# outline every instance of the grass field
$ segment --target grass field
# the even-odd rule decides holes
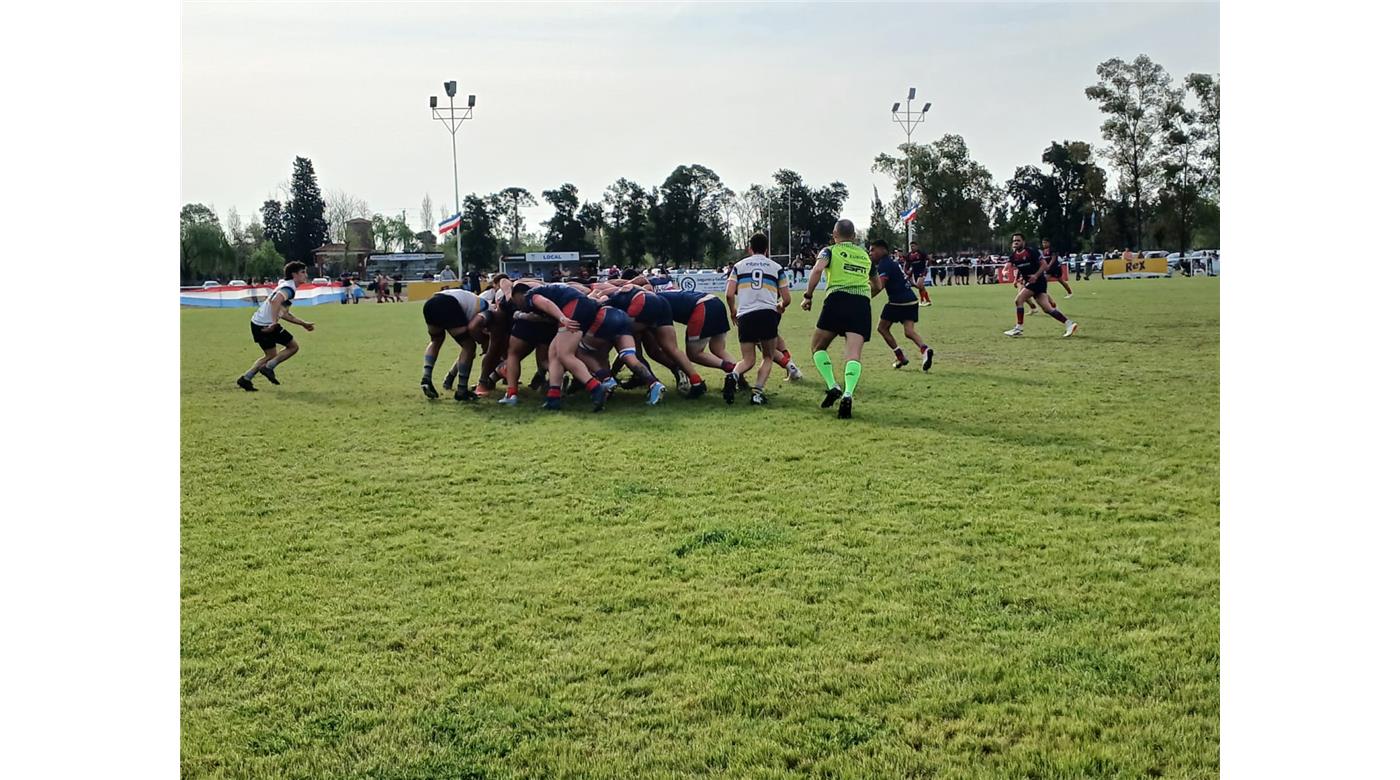
[[[532,393],[519,408],[425,401],[417,387],[424,336],[420,304],[312,307],[298,313],[319,325],[279,374],[283,385],[245,394],[232,383],[258,353],[248,336],[248,310],[182,312],[182,774],[188,777],[446,778],[473,777],[948,777],[953,778],[1214,777],[1219,769],[1218,605],[1219,287],[1215,278],[1082,283],[1062,305],[1083,327],[1071,340],[1045,315],[1032,316],[1020,341],[1000,335],[1013,321],[1008,286],[937,289],[919,327],[939,353],[931,373],[892,369],[883,343],[868,348],[853,421],[817,408],[822,390],[806,346],[816,313],[790,312],[782,325],[809,380],[797,386],[773,380],[770,408],[726,407],[718,394],[645,408],[638,391],[620,394],[602,415],[577,398],[563,415],[541,412]]]

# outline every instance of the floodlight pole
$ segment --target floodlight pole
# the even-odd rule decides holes
[[[793,255],[792,251],[793,227],[791,223],[792,207],[791,201],[792,187],[790,182],[787,189],[787,227],[789,238],[787,246],[788,250],[789,264]]]
[[[459,282],[464,281],[461,240],[462,236],[461,225],[463,208],[459,190],[457,149],[455,140],[457,131],[463,122],[472,118],[476,95],[469,96],[468,104],[460,113],[455,107],[456,81],[451,81],[443,83],[449,98],[449,110],[445,114],[437,107],[435,98],[430,99],[430,108],[434,119],[441,121],[448,130],[452,138],[455,212],[460,215],[456,231],[457,277]]]
[[[923,122],[927,113],[931,106],[931,102],[925,104],[920,112],[916,115],[911,111],[916,92],[915,87],[909,87],[907,99],[904,104],[905,108],[904,115],[900,116],[899,111],[900,103],[896,102],[892,109],[892,118],[895,123],[900,125],[906,134],[906,177],[908,187],[906,193],[906,208],[913,208],[912,151],[912,134],[915,127]],[[906,223],[906,252],[912,248],[912,219]]]

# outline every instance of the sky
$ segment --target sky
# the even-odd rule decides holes
[[[917,105],[934,104],[913,137],[916,144],[959,133],[999,183],[1038,158],[1053,139],[1101,142],[1102,115],[1084,94],[1102,60],[1148,54],[1179,83],[1189,72],[1219,73],[1219,7],[1216,3],[844,4],[679,3],[638,4],[185,3],[182,7],[182,201],[210,204],[222,219],[235,208],[245,224],[290,176],[294,156],[311,158],[324,195],[339,190],[361,197],[377,213],[406,213],[410,226],[421,230],[420,203],[429,194],[436,214],[453,201],[452,138],[430,115],[428,96],[447,104],[442,82],[455,78],[460,95],[477,95],[475,115],[456,133],[460,192],[485,194],[518,185],[536,194],[571,181],[585,200],[600,200],[606,186],[620,177],[655,187],[679,164],[705,164],[737,193],[787,167],[815,186],[841,180],[851,191],[845,215],[867,226],[873,184],[887,203],[897,198],[889,178],[870,172],[876,154],[895,153],[905,137],[889,110],[914,85]],[[542,205],[525,214],[534,231],[551,210]]]

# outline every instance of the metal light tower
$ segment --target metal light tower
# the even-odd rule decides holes
[[[791,223],[792,207],[791,197],[792,193],[792,186],[790,181],[787,188],[787,222],[788,242],[787,246],[789,263],[791,262],[793,255],[792,251],[793,227]]]
[[[916,91],[912,85],[909,89],[904,114],[900,115],[899,111],[901,102],[894,102],[892,109],[892,118],[895,123],[900,125],[906,133],[906,176],[908,184],[906,208],[913,208],[912,151],[912,134],[915,127],[923,122],[931,106],[931,102],[926,102],[917,114],[911,112]],[[910,250],[912,243],[912,219],[907,223],[906,244],[906,252]]]
[[[455,213],[462,213],[462,203],[458,186],[456,132],[465,120],[471,119],[475,103],[475,95],[469,95],[466,107],[460,111],[455,108],[455,97],[457,86],[456,80],[444,82],[444,88],[449,100],[449,110],[444,113],[437,107],[438,96],[430,96],[429,103],[433,118],[442,122],[452,136]],[[460,220],[457,230],[457,277],[460,282],[464,278],[462,262],[461,231]]]

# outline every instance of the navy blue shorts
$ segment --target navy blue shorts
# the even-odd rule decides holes
[[[605,306],[600,309],[600,314],[591,325],[583,323],[587,336],[611,344],[621,335],[632,335],[632,321],[627,314],[620,310],[609,306]]]
[[[706,340],[725,333],[730,329],[728,314],[724,303],[715,297],[703,301],[693,310],[687,326],[687,341],[695,341]]]
[[[586,330],[598,314],[600,306],[596,301],[588,298],[583,298],[566,304],[560,309],[566,316],[578,322],[581,328]]]
[[[906,321],[918,322],[919,316],[919,307],[917,303],[911,304],[900,304],[886,303],[882,309],[879,319],[894,323]]]
[[[553,339],[558,331],[558,326],[553,320],[537,320],[518,318],[513,321],[510,333],[512,337],[518,338],[530,344],[538,346],[549,344]]]
[[[651,327],[658,327],[672,324],[672,311],[668,301],[654,293],[646,292],[640,292],[633,297],[626,312],[634,321]]]

